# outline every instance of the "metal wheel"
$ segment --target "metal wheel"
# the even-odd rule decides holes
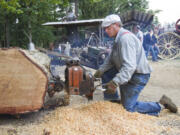
[[[180,19],[178,19],[175,26],[176,28],[177,33],[180,33]]]
[[[163,59],[173,59],[177,57],[178,55],[179,57],[180,49],[180,36],[173,32],[166,32],[168,33],[164,33],[159,36],[158,39],[157,43],[159,48],[160,54],[159,52],[159,57]]]
[[[97,57],[97,68],[101,67],[99,66],[103,64],[105,60],[108,55],[108,52],[101,52]]]

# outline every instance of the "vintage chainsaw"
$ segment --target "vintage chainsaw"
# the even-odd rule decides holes
[[[91,72],[87,71],[86,69],[81,66],[79,60],[72,59],[68,59],[66,62],[65,75],[65,81],[63,81],[59,78],[61,77],[52,77],[51,81],[49,81],[48,89],[48,93],[51,98],[53,96],[55,92],[59,92],[63,90],[65,90],[68,94],[69,95],[76,95],[85,96],[88,100],[92,100],[93,98],[93,93],[96,89],[97,88],[95,85],[95,81],[99,81],[100,83],[100,79],[95,79]],[[102,90],[103,92],[103,89]]]
[[[54,68],[50,66],[51,78],[50,76],[48,87],[48,94],[51,98],[53,96],[55,92],[59,92],[65,90],[68,94],[69,95],[76,95],[85,96],[88,100],[92,100],[93,98],[93,93],[97,88],[97,87],[101,85],[101,80],[99,79],[94,78],[94,77],[91,72],[87,71],[82,65],[81,67],[80,61],[79,59],[75,59],[71,57],[62,55],[56,52],[50,51],[46,51],[48,50],[41,48],[39,48],[37,49],[45,53],[51,54],[58,57],[62,57],[66,59],[65,77],[65,81],[62,81],[59,75],[55,74],[54,72]],[[100,82],[98,86],[95,86],[95,81],[96,81]],[[100,88],[101,91],[104,91],[104,89]]]

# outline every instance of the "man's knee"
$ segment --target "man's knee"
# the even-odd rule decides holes
[[[135,112],[135,105],[124,105],[123,103],[123,107],[128,111],[131,112]]]

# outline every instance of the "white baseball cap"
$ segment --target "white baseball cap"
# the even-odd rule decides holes
[[[115,14],[111,14],[111,15],[106,16],[102,23],[102,27],[107,27],[114,23],[118,23],[117,22],[121,24],[122,24],[121,20],[119,16]]]

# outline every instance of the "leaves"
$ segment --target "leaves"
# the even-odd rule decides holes
[[[106,15],[114,13],[119,14],[127,11],[132,9],[136,9],[144,11],[148,8],[148,1],[146,0],[82,0],[80,1],[79,2],[79,10],[80,18],[82,19],[99,18],[105,17]]]
[[[3,12],[10,13],[18,13],[18,14],[22,13],[22,10],[18,9],[20,8],[19,0],[0,0],[0,2],[1,8],[5,11]]]

